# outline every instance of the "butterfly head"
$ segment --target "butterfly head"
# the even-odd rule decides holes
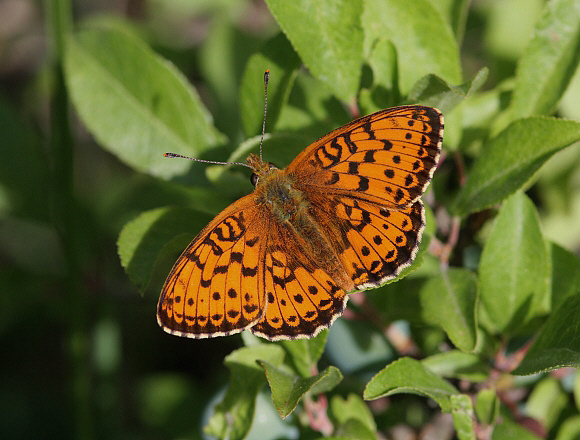
[[[274,173],[278,168],[273,163],[264,161],[258,156],[254,154],[249,154],[246,160],[247,165],[252,169],[253,173],[251,176],[251,182],[255,188],[259,183],[263,183],[266,177]]]

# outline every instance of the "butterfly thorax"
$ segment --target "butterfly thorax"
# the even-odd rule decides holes
[[[265,162],[255,155],[252,154],[247,157],[247,162],[254,172],[255,178],[252,180],[256,187],[255,192],[258,203],[266,207],[279,222],[293,222],[295,218],[305,214],[307,208],[307,204],[302,192],[295,187],[293,177],[284,171],[277,168],[269,162]]]
[[[283,243],[290,247],[298,245],[302,247],[302,251],[311,261],[313,267],[322,267],[331,275],[335,282],[346,290],[352,290],[353,285],[351,279],[347,277],[346,272],[342,267],[336,253],[325,234],[314,220],[310,213],[310,203],[305,193],[298,188],[293,174],[284,169],[280,169],[254,155],[250,155],[247,160],[257,177],[255,193],[257,203],[265,207],[282,227],[292,232],[292,236],[298,238],[297,242]]]

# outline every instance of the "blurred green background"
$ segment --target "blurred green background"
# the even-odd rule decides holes
[[[166,335],[157,325],[155,315],[159,281],[141,298],[122,269],[115,245],[122,226],[142,211],[170,204],[165,195],[172,191],[151,177],[136,173],[98,146],[71,111],[69,118],[74,145],[72,185],[76,208],[64,220],[58,204],[59,173],[54,160],[54,116],[62,104],[51,100],[59,83],[46,13],[54,2],[23,0],[1,0],[0,5],[0,339],[3,363],[0,368],[0,438],[202,438],[202,416],[228,383],[228,372],[222,358],[242,344],[240,336],[196,341]],[[73,1],[74,23],[109,16],[130,22],[154,50],[171,61],[189,78],[213,116],[215,126],[229,138],[229,143],[216,159],[223,159],[244,139],[237,93],[247,58],[280,31],[264,3],[258,0],[152,0],[106,1]],[[539,0],[481,0],[471,2],[461,47],[464,78],[471,78],[481,67],[488,66],[491,71],[485,88],[491,89],[515,74],[516,62],[528,42],[544,3]],[[576,144],[554,158],[542,169],[539,182],[530,193],[539,207],[546,237],[577,253],[580,248],[580,150]],[[580,120],[580,76],[577,72],[559,107],[560,115]],[[298,438],[298,432],[272,415],[266,397],[258,410],[268,418],[267,428],[281,437]],[[343,370],[369,372],[360,366],[384,363],[384,354],[376,358],[370,349],[360,365],[340,365]],[[328,342],[326,360],[336,365],[346,361],[339,345]],[[67,239],[59,230],[62,221],[74,226]],[[345,325],[340,319],[330,332],[341,336]],[[77,258],[70,261],[71,245]]]

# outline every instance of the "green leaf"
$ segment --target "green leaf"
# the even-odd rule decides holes
[[[254,346],[241,348],[233,352],[225,358],[225,364],[230,370],[230,382],[225,396],[222,402],[215,407],[215,411],[204,430],[208,434],[219,438],[240,439],[244,438],[251,426],[255,407],[256,396],[266,381],[263,370],[256,363],[257,359],[272,365],[280,365],[284,357],[284,352],[282,348],[274,344],[261,344]]]
[[[444,412],[450,412],[452,407],[451,404],[450,396],[460,392],[448,382],[438,377],[432,372],[424,367],[419,361],[405,357],[393,362],[374,376],[367,384],[364,391],[363,396],[365,400],[371,400],[399,393],[408,393],[421,395],[429,397],[436,401]]]
[[[444,114],[448,113],[467,97],[482,87],[486,80],[489,72],[488,68],[482,68],[471,80],[458,86],[450,85],[442,79],[435,75],[430,74],[420,79],[413,87],[409,93],[407,100],[410,103],[418,103],[437,108]]]
[[[127,223],[122,230],[117,243],[118,251],[122,265],[132,281],[142,293],[146,289],[156,265],[170,255],[183,250],[201,229],[211,220],[211,216],[191,209],[183,208],[165,207],[144,212],[135,219]]]
[[[160,177],[168,178],[185,172],[191,165],[186,161],[163,160],[162,153],[168,151],[194,156],[211,147],[225,142],[225,137],[213,127],[211,116],[188,81],[174,66],[151,51],[145,44],[126,32],[115,29],[100,28],[81,31],[67,39],[65,65],[66,80],[72,101],[83,122],[103,147],[134,169]]]
[[[422,309],[422,315],[427,323],[440,326],[447,334],[456,347],[464,351],[472,351],[476,343],[476,309],[478,293],[477,276],[468,270],[452,268],[444,271],[439,275],[428,280],[422,288],[420,294]]]
[[[342,375],[336,367],[331,366],[317,375],[305,378],[287,373],[265,361],[257,361],[264,369],[266,373],[266,377],[271,388],[272,400],[280,417],[285,418],[295,409],[300,399],[308,392],[316,394],[328,391],[335,387],[342,379]]]
[[[538,382],[530,394],[526,403],[526,414],[540,422],[546,431],[550,431],[556,422],[562,412],[566,407],[568,403],[568,395],[562,388],[558,380],[553,377],[547,377]]]
[[[475,382],[485,381],[488,377],[490,368],[488,364],[480,359],[478,355],[470,353],[466,353],[458,350],[451,350],[427,357],[421,361],[424,366],[439,376],[444,377],[463,379]]]
[[[580,291],[580,259],[575,255],[569,251],[554,243],[551,243],[551,256],[552,278],[551,282],[552,290],[552,308],[555,309],[568,297]]]
[[[414,84],[421,78],[428,74],[435,74],[451,84],[458,84],[462,81],[458,46],[450,26],[446,23],[438,12],[428,0],[417,0],[410,2],[403,2],[396,0],[367,0],[364,4],[364,10],[361,18],[362,24],[365,30],[364,53],[369,54],[376,40],[386,38],[390,39],[397,51],[399,86],[402,94],[406,95]]]
[[[575,440],[580,438],[580,416],[577,415],[567,418],[561,425],[555,438],[555,440]]]
[[[324,351],[328,335],[328,330],[324,328],[316,337],[308,339],[283,340],[278,342],[287,352],[290,356],[291,361],[297,372],[304,377],[310,377],[312,374],[312,370],[316,365]]]
[[[542,0],[512,0],[487,3],[485,7],[486,17],[486,24],[483,30],[483,39],[486,48],[495,58],[513,62],[522,54],[531,37],[535,24],[541,13],[542,7],[546,2]]]
[[[358,440],[374,440],[377,438],[376,433],[368,428],[364,423],[357,419],[348,419],[336,429],[335,434],[331,437],[324,437],[325,440],[329,439],[342,440],[342,439],[347,440],[355,439]]]
[[[550,266],[546,245],[540,227],[539,219],[535,207],[525,194],[518,192],[505,201],[494,222],[488,238],[484,246],[479,267],[481,296],[482,303],[495,326],[494,332],[515,332],[522,327],[532,318],[540,314],[549,312]]]
[[[461,106],[462,126],[461,128],[462,132],[460,149],[464,150],[470,148],[476,147],[478,152],[483,142],[489,138],[489,133],[493,130],[491,126],[501,112],[507,109],[513,87],[513,78],[510,78],[495,86],[493,89],[482,92],[476,92],[470,96],[470,99],[464,101]]]
[[[514,370],[512,374],[524,375],[553,370],[564,367],[580,367],[580,294],[576,293],[564,300],[558,308],[551,313],[544,325],[537,335],[535,340],[519,366]]]
[[[374,306],[380,313],[383,321],[388,322],[403,319],[415,324],[424,324],[421,307],[420,297],[420,293],[425,283],[431,278],[422,276],[417,278],[414,274],[395,283],[391,283],[381,287],[375,291],[371,292],[368,297]]]
[[[450,395],[451,405],[451,410],[454,428],[455,428],[457,435],[460,440],[476,440],[474,421],[474,415],[472,402],[470,396],[464,394]]]
[[[502,410],[497,424],[495,425],[492,437],[493,440],[541,440],[539,436],[534,435],[531,431],[512,419],[510,414],[506,410]]]
[[[470,3],[470,0],[439,0],[439,1],[431,3],[446,20],[450,25],[457,41],[460,47],[465,30]]]
[[[277,22],[312,75],[332,88],[335,95],[347,102],[352,101],[358,89],[362,62],[362,52],[363,34],[360,22],[360,15],[362,8],[362,0],[321,0],[314,2],[307,0],[295,0],[291,2],[280,0],[266,0],[266,3]]]
[[[282,108],[287,102],[297,71],[300,66],[300,60],[282,32],[275,37],[268,41],[260,53],[252,55],[247,62],[242,79],[240,90],[240,112],[245,132],[247,136],[261,135],[264,113],[264,99],[263,78],[265,70],[270,70],[268,90],[268,104],[266,122],[266,132],[272,132]]]
[[[346,399],[337,395],[333,396],[330,402],[330,410],[332,418],[337,424],[342,425],[352,419],[357,420],[369,429],[372,433],[376,432],[376,424],[372,414],[368,406],[358,395],[351,393]]]
[[[494,389],[482,389],[477,394],[475,406],[475,410],[478,420],[485,425],[491,425],[495,424],[499,415],[500,401]]]
[[[466,183],[459,194],[454,208],[455,214],[463,216],[475,211],[482,210],[500,201],[522,187],[533,175],[554,153],[580,139],[580,122],[544,117],[531,117],[515,121],[499,134],[484,145],[482,153],[478,160],[470,172]]]
[[[516,73],[516,82],[511,109],[513,119],[552,112],[566,89],[578,65],[580,58],[580,5],[577,0],[553,0],[546,3],[542,16],[536,26],[533,37],[519,61]]]
[[[352,117],[347,111],[343,103],[334,96],[332,90],[325,84],[315,79],[306,73],[300,72],[297,76],[286,106],[282,110],[276,127],[276,131],[287,131],[296,133],[304,137],[305,141],[301,145],[302,149],[320,137],[341,126],[351,121]]]
[[[360,93],[359,99],[361,106],[361,113],[368,114],[397,105],[400,101],[398,88],[397,65],[397,58],[396,49],[392,43],[388,38],[384,37],[378,39],[374,45],[367,61],[372,71],[373,82],[371,90],[362,89]],[[369,95],[364,96],[365,93]]]

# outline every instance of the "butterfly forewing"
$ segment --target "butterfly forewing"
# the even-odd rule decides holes
[[[439,111],[429,107],[408,106],[389,109],[364,117],[334,131],[313,144],[302,152],[287,168],[288,172],[296,174],[298,183],[310,186],[306,191],[319,191],[323,193],[350,193],[354,196],[375,202],[384,206],[399,208],[407,206],[419,198],[432,176],[440,154],[443,134],[443,117]]]
[[[255,203],[253,194],[239,200],[227,208],[202,231],[186,249],[177,261],[164,284],[158,306],[157,316],[159,324],[170,333],[188,337],[203,338],[229,334],[241,331],[259,320],[264,310],[263,261],[265,252],[262,231],[268,228],[268,217],[261,211],[262,207]]]

